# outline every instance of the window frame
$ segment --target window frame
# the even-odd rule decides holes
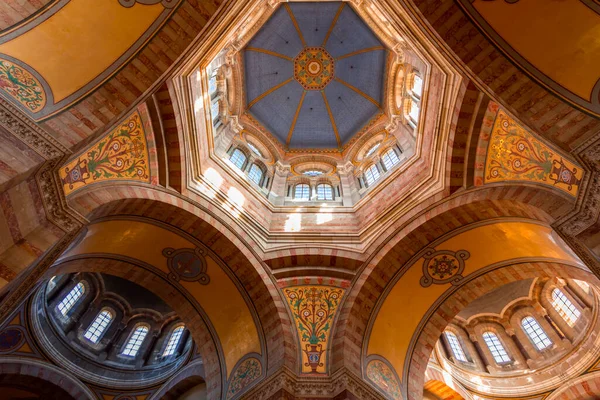
[[[244,168],[248,161],[248,157],[246,153],[239,148],[235,148],[231,153],[229,157],[229,161],[237,168],[242,171],[244,171]],[[241,165],[238,165],[237,160],[242,160]],[[243,158],[242,158],[235,156],[240,153]],[[236,160],[233,159],[236,158]]]
[[[306,201],[310,201],[311,191],[310,185],[309,185],[305,183],[299,183],[295,185],[294,184],[294,189],[293,193],[294,197],[292,197],[296,200]],[[306,197],[302,196],[303,197],[298,197],[298,187],[300,187],[300,186],[304,187],[305,186],[307,195]],[[302,194],[304,194],[304,188],[302,190]]]
[[[372,155],[378,150],[381,145],[381,142],[378,142],[369,147],[369,148],[365,153],[364,158],[368,158]]]
[[[522,318],[520,322],[521,327],[525,334],[529,339],[533,345],[538,351],[542,351],[547,349],[551,347],[553,343],[544,330],[538,322],[533,316],[529,315]]]
[[[322,201],[332,201],[335,199],[334,190],[333,186],[331,184],[327,183],[320,183],[316,186],[316,190],[317,200]],[[321,198],[319,189],[321,188],[325,188],[326,187],[329,191],[330,198],[329,198],[325,195],[326,196],[322,197]]]
[[[101,309],[85,331],[83,337],[93,344],[97,344],[104,336],[115,317],[115,312],[111,309],[107,307]],[[104,316],[106,313],[106,317]]]
[[[375,162],[374,164],[372,164],[367,168],[365,170],[364,174],[365,178],[365,182],[367,185],[367,187],[369,187],[379,180],[381,176],[381,171],[380,173],[379,168]],[[373,167],[376,172],[377,173],[373,173]],[[372,180],[369,179],[369,172],[371,177]]]
[[[82,280],[75,285],[71,289],[56,306],[59,312],[65,317],[73,310],[75,305],[84,297],[85,293],[85,285]]]
[[[581,317],[582,312],[567,296],[560,288],[556,287],[551,291],[550,300],[551,304],[554,309],[563,319],[567,324],[571,328],[575,326],[577,322]]]
[[[400,159],[394,148],[390,148],[384,152],[381,157],[382,162],[387,171],[391,170],[393,168],[400,163]],[[391,165],[388,166],[387,160],[390,160]],[[390,153],[392,153],[393,157],[389,156]],[[395,156],[395,161],[391,159]]]
[[[140,323],[135,326],[132,330],[120,353],[120,355],[127,357],[135,358],[143,344],[147,336],[150,331],[150,326],[144,323]],[[145,329],[142,336],[141,340],[139,339],[138,330]],[[130,353],[133,351],[133,354]]]
[[[453,332],[446,330],[444,332],[451,351],[455,359],[461,362],[465,362],[465,363],[469,362],[465,351],[457,335]]]
[[[495,332],[491,331],[486,331],[482,333],[482,337],[495,362],[499,365],[504,365],[512,363],[512,360],[505,347],[501,340]]]
[[[248,179],[257,185],[260,187],[264,177],[264,172],[262,168],[256,163],[252,163],[248,172]],[[253,170],[258,170],[260,175],[258,175],[258,181],[253,178],[253,176],[257,176],[253,173]]]
[[[173,356],[176,352],[177,348],[179,345],[182,337],[185,330],[185,325],[179,324],[172,329],[162,353],[162,357],[168,357]],[[173,338],[177,335],[176,339]]]

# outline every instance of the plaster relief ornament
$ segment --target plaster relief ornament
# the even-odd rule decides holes
[[[424,287],[429,287],[432,283],[439,284],[451,283],[453,285],[457,285],[463,278],[462,273],[464,269],[465,265],[464,261],[470,257],[470,253],[465,250],[460,250],[456,252],[445,250],[436,251],[434,248],[427,248],[423,256],[424,260],[423,267],[423,276],[419,283]]]
[[[172,248],[166,248],[161,252],[167,259],[167,264],[171,272],[168,277],[176,281],[182,280],[191,282],[196,281],[203,285],[207,285],[210,281],[210,278],[206,272],[207,268],[203,250],[199,248],[193,249],[184,248],[176,250]]]
[[[307,90],[322,90],[334,78],[334,63],[333,58],[324,48],[318,47],[310,47],[302,50],[294,60],[294,78]]]

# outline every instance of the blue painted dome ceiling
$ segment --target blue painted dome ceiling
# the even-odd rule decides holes
[[[356,133],[383,113],[382,109],[387,51],[382,43],[347,3],[336,2],[298,3],[284,3],[278,8],[260,30],[250,41],[243,52],[245,77],[246,111],[287,148],[294,149],[340,149],[349,142]]]

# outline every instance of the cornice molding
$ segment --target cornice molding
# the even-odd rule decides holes
[[[328,398],[332,398],[346,390],[362,400],[382,400],[386,399],[368,384],[345,368],[338,370],[329,377],[302,377],[295,374],[285,366],[252,389],[244,396],[244,400],[266,400],[280,391],[283,390],[296,397],[316,396]]]

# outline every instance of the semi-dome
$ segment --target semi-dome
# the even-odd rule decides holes
[[[281,5],[248,44],[244,52],[246,103],[246,110],[275,137],[288,148],[341,148],[359,131],[382,114],[382,108],[387,52],[381,41],[349,6],[339,2],[320,2],[316,3],[293,3]]]

